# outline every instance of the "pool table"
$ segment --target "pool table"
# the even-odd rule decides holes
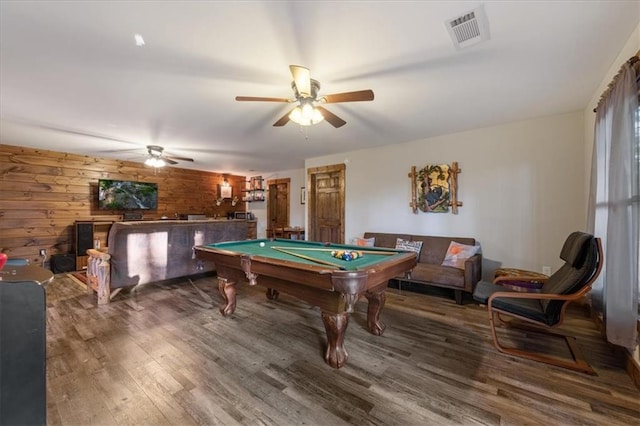
[[[339,368],[345,365],[348,355],[344,347],[344,337],[348,322],[348,315],[360,297],[364,295],[368,300],[367,327],[372,334],[381,335],[385,328],[379,317],[385,302],[385,292],[388,280],[410,271],[416,264],[416,253],[369,247],[361,247],[306,241],[279,239],[258,239],[210,244],[195,247],[196,258],[214,262],[217,271],[219,291],[225,302],[220,309],[223,316],[230,316],[236,309],[236,282],[247,279],[250,285],[258,284],[267,287],[267,297],[271,300],[276,300],[280,292],[287,293],[321,309],[327,337],[325,360],[332,367]],[[334,250],[362,250],[362,257],[349,261],[336,258],[330,253]]]

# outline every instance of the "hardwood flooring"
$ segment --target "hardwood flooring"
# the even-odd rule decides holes
[[[325,333],[319,310],[282,293],[277,301],[266,300],[264,287],[239,286],[237,313],[224,319],[217,309],[221,301],[215,277],[142,287],[136,291],[120,293],[109,305],[97,307],[95,298],[62,273],[47,287],[47,416],[50,425],[190,425],[194,424],[337,425],[560,424],[621,425],[640,424],[640,393],[624,370],[624,361],[603,341],[589,317],[578,307],[570,311],[566,329],[578,336],[578,343],[598,375],[591,376],[497,353],[491,342],[486,310],[471,302],[457,306],[449,294],[425,295],[390,289],[381,317],[388,327],[381,337],[366,332],[366,298],[358,303],[346,333],[345,346],[350,356],[346,366],[336,371],[323,361]],[[509,332],[503,336],[530,347],[546,349],[534,334]]]

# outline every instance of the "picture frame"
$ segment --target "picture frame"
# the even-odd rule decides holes
[[[457,178],[461,170],[457,162],[452,162],[451,165],[447,164],[427,164],[425,167],[418,170],[416,166],[412,166],[408,176],[411,180],[411,201],[409,204],[414,214],[416,214],[420,211],[427,213],[445,213],[450,211],[454,214],[458,214],[458,207],[462,207],[463,203],[459,201],[457,192],[458,182]]]
[[[305,203],[306,205],[306,189],[305,187],[301,187],[300,194],[300,204],[304,205]]]
[[[232,187],[230,186],[219,185],[219,190],[220,198],[224,199],[228,198],[232,198]]]

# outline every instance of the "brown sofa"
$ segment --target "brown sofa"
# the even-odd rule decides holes
[[[400,283],[404,282],[449,288],[454,290],[456,303],[462,304],[463,292],[472,294],[476,284],[481,280],[481,271],[482,257],[481,253],[475,254],[465,261],[464,270],[449,266],[443,266],[442,264],[451,241],[467,245],[475,245],[475,238],[454,237],[421,236],[417,235],[366,232],[363,238],[370,238],[375,237],[375,247],[395,248],[397,239],[412,241],[423,241],[417,265],[406,277],[398,277],[397,279]]]
[[[242,240],[247,238],[247,222],[243,220],[161,220],[150,221],[115,222],[111,227],[108,236],[108,248],[106,252],[93,249],[86,251],[89,257],[87,268],[88,291],[97,291],[99,304],[107,304],[122,288],[215,271],[215,265],[211,262],[203,262],[195,259],[194,246],[225,241]]]

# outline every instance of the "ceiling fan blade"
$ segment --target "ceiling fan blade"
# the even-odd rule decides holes
[[[183,161],[192,162],[194,162],[194,159],[190,158],[183,157],[179,157],[170,155],[171,156],[164,156],[163,158],[167,159]]]
[[[286,98],[282,98],[262,97],[240,96],[236,96],[235,100],[238,101],[254,101],[275,102],[286,102],[288,103],[293,101],[293,100]]]
[[[346,121],[345,121],[336,115],[324,108],[320,106],[316,106],[316,109],[319,110],[327,122],[328,122],[336,128],[338,128],[346,124]]]
[[[311,83],[310,72],[308,68],[296,65],[290,65],[290,70],[292,74],[298,93],[304,97],[308,97],[311,96]]]
[[[162,157],[162,161],[163,160],[167,163],[173,165],[178,164],[178,162],[173,160],[166,157]]]
[[[292,110],[289,111],[277,121],[273,124],[273,126],[278,127],[283,126],[289,122],[290,120],[289,116]]]
[[[325,95],[323,96],[325,103],[353,102],[360,101],[372,101],[374,98],[374,94],[372,90],[360,90],[362,91],[347,92],[335,94]]]

